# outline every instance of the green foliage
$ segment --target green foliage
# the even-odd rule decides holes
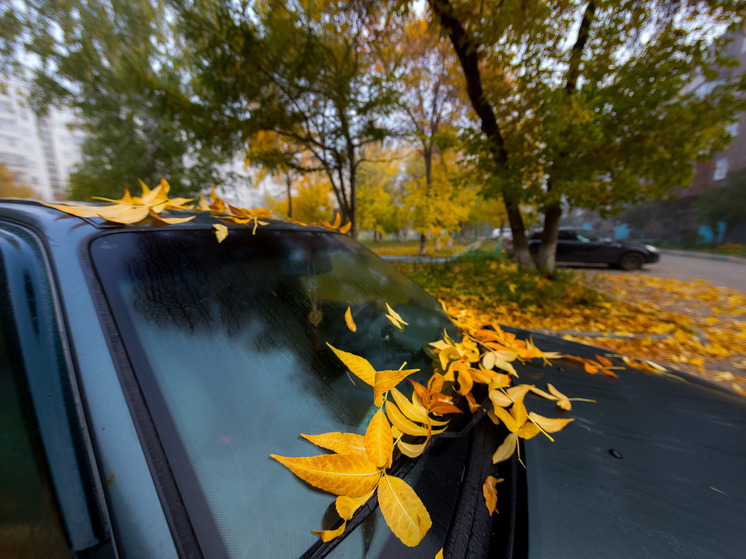
[[[199,142],[188,125],[198,108],[189,102],[189,78],[182,69],[180,40],[172,28],[170,14],[160,0],[140,0],[129,2],[114,0],[38,0],[8,7],[1,18],[3,22],[13,20],[16,27],[0,25],[1,47],[16,66],[26,65],[26,74],[33,68],[33,100],[37,110],[44,112],[50,104],[63,104],[72,108],[83,121],[88,137],[82,147],[83,161],[71,176],[72,196],[86,199],[95,196],[117,197],[125,186],[135,187],[139,178],[154,187],[163,176],[169,180],[174,194],[194,194],[221,178],[216,166],[226,159],[216,143]]]
[[[600,300],[598,293],[586,286],[576,274],[567,270],[557,270],[552,281],[535,272],[519,272],[514,264],[491,254],[483,252],[474,252],[457,259],[443,263],[423,264],[394,264],[402,271],[431,294],[440,297],[473,297],[482,301],[485,309],[508,302],[515,303],[522,307],[530,305],[540,314],[542,308],[549,312],[559,303],[566,306],[581,305],[594,305]]]
[[[290,168],[304,173],[317,171],[326,173],[341,212],[355,224],[357,172],[364,146],[382,140],[386,133],[380,123],[393,99],[386,77],[377,71],[372,58],[371,45],[381,40],[387,29],[374,12],[374,5],[367,2],[337,3],[288,3],[274,0],[245,7],[229,1],[214,0],[200,3],[179,3],[178,11],[188,40],[193,46],[188,58],[197,90],[215,127],[222,133],[231,134],[244,145],[249,144],[251,161],[277,169]],[[278,137],[280,141],[265,142],[268,133]],[[258,142],[262,144],[262,150],[251,147]]]

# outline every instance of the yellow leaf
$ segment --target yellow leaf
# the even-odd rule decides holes
[[[353,332],[356,332],[357,328],[352,316],[350,307],[348,307],[344,315],[346,324],[349,330]]]
[[[438,552],[435,557],[435,559],[443,559],[443,548],[441,548]]]
[[[362,435],[350,433],[332,432],[323,434],[317,435],[311,435],[301,434],[302,437],[319,447],[330,450],[339,454],[347,454],[366,453],[365,441]]]
[[[492,458],[493,465],[504,461],[510,458],[516,450],[518,443],[518,435],[514,433],[509,433],[506,437],[502,444],[497,449]]]
[[[397,385],[410,374],[420,371],[417,369],[408,369],[406,370],[388,370],[375,372],[374,377],[374,404],[379,407],[383,405],[383,398],[384,394]]]
[[[511,433],[516,433],[521,426],[518,424],[512,414],[510,413],[502,407],[496,405],[489,413],[494,422],[498,425],[500,421],[506,426]]]
[[[364,438],[366,451],[373,464],[380,468],[387,467],[391,465],[394,444],[392,434],[391,427],[382,409],[379,409],[374,415],[369,424]]]
[[[390,399],[386,403],[386,412],[391,424],[404,433],[415,436],[428,436],[428,429],[409,420]]]
[[[402,317],[395,311],[391,307],[387,302],[386,307],[388,312],[385,316],[397,329],[402,330],[404,325],[408,325],[408,323],[402,319]]]
[[[113,205],[98,208],[97,215],[110,221],[122,224],[132,224],[144,220],[149,214],[149,208],[142,206],[138,207]]]
[[[340,233],[345,234],[350,230],[352,224],[350,223],[352,222],[347,222],[346,224],[342,226],[338,229]]]
[[[558,399],[557,397],[542,390],[533,386],[530,389],[531,392],[540,396],[546,399],[554,401]]]
[[[397,442],[398,449],[405,455],[411,458],[414,458],[421,455],[424,451],[427,445],[427,441],[423,443],[419,444],[415,444],[407,443],[401,440]]]
[[[500,407],[504,408],[508,407],[512,405],[513,401],[507,394],[500,390],[496,389],[489,392],[489,397],[492,402],[494,407]]]
[[[311,530],[320,537],[323,542],[326,543],[338,537],[344,532],[346,528],[347,520],[345,519],[342,523],[337,529],[319,531],[321,530]]]
[[[570,411],[572,406],[570,400],[565,395],[560,392],[550,383],[548,383],[547,386],[551,394],[557,397],[557,407],[566,411]]]
[[[45,202],[41,202],[44,206],[50,207],[71,215],[83,218],[97,217],[100,207],[96,206],[89,206],[69,204],[64,203],[54,204]]]
[[[331,344],[327,343],[327,345],[348,368],[352,372],[368,385],[373,386],[375,382],[376,371],[373,367],[365,358],[334,348]]]
[[[526,440],[533,438],[541,432],[535,424],[530,422],[525,422],[519,429],[516,433],[518,437],[522,438]]]
[[[228,229],[225,225],[219,224],[213,224],[213,228],[215,229],[215,234],[219,244],[227,237],[228,233]]]
[[[571,418],[547,418],[539,415],[534,412],[529,413],[529,418],[543,430],[549,433],[553,433],[558,431],[565,427],[569,423],[574,420]]]
[[[523,402],[523,394],[520,397],[516,399],[511,409],[511,413],[515,419],[516,425],[521,426],[525,423],[528,417],[527,411],[524,403]]]
[[[386,522],[394,534],[407,546],[414,547],[418,545],[429,529],[432,524],[429,514],[414,490],[404,481],[399,478],[384,474],[378,487],[378,496],[379,506]]]
[[[309,457],[283,457],[272,454],[270,456],[288,468],[297,476],[315,487],[334,494],[355,497],[370,493],[375,487],[382,473],[370,460],[367,455],[359,454],[326,454]]]
[[[427,411],[422,404],[416,405],[408,400],[398,389],[392,387],[390,393],[400,410],[408,419],[422,423],[428,423],[428,418]]]
[[[152,217],[157,221],[164,224],[178,224],[185,223],[194,219],[195,216],[193,216],[182,218],[168,218],[164,217],[152,210],[150,207],[148,213]]]
[[[613,364],[609,359],[605,357],[598,354],[594,355],[596,356],[598,362],[602,364],[605,367],[611,367]]]
[[[485,503],[489,512],[490,516],[497,510],[497,496],[496,487],[497,479],[493,476],[487,476],[483,485],[482,488],[483,495],[485,499]]]
[[[368,501],[373,496],[373,490],[371,492],[365,495],[357,497],[341,496],[337,497],[335,504],[339,516],[344,519],[349,519],[354,513],[358,509]]]

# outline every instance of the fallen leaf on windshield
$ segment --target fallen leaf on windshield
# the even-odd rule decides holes
[[[366,454],[326,454],[308,457],[284,457],[272,454],[270,456],[292,471],[297,476],[313,486],[333,494],[354,497],[362,496],[370,492],[377,486],[382,471],[373,464]]]
[[[339,454],[366,453],[364,437],[361,435],[351,433],[331,432],[318,435],[313,435],[301,434],[302,437],[319,447],[329,450]]]
[[[369,423],[364,439],[366,451],[373,464],[380,468],[389,467],[391,464],[394,445],[392,434],[391,427],[382,409],[378,409]]]
[[[350,307],[348,307],[346,311],[344,316],[345,320],[345,322],[349,330],[353,332],[356,332],[357,328],[352,316]]]
[[[367,384],[373,386],[375,382],[375,376],[376,372],[373,367],[365,358],[337,349],[327,342],[327,345],[335,354],[348,368],[352,372]]]
[[[386,303],[386,308],[388,312],[385,316],[396,328],[402,331],[404,326],[409,324],[396,312],[392,309],[388,303]]]
[[[384,474],[378,486],[378,500],[381,511],[387,524],[395,535],[406,545],[410,547],[416,547],[432,525],[430,516],[424,505],[412,488],[402,479]]]
[[[408,369],[404,370],[395,370],[377,371],[374,375],[374,404],[379,407],[383,405],[383,398],[385,393],[386,393],[397,385],[409,375],[419,371],[419,369]]]

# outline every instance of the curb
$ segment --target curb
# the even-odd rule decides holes
[[[454,255],[445,257],[410,256],[392,255],[379,255],[380,258],[388,262],[409,263],[444,263],[458,258],[480,246],[483,242],[483,240],[479,240],[472,243]]]
[[[726,261],[735,263],[746,264],[746,258],[728,255],[709,253],[696,252],[670,249],[658,249],[659,253],[685,257],[698,258],[712,260]]]

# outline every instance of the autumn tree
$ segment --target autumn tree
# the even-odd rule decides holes
[[[376,239],[381,241],[385,234],[394,232],[398,229],[397,216],[397,210],[403,195],[403,189],[401,171],[403,165],[402,156],[402,149],[400,145],[394,145],[384,150],[377,144],[371,144],[365,148],[364,161],[360,166],[358,174],[358,222],[360,231],[372,230]]]
[[[461,88],[458,72],[458,63],[452,51],[441,37],[430,29],[426,20],[417,17],[403,28],[397,45],[391,45],[389,58],[397,70],[399,92],[396,131],[414,143],[423,159],[424,167],[424,181],[421,188],[417,188],[417,212],[420,217],[419,221],[435,221],[435,216],[427,217],[437,212],[436,192],[433,186],[433,158],[453,145],[456,134],[455,127],[462,118]],[[427,231],[427,227],[420,230],[420,243],[419,254],[424,256],[426,249]]]
[[[0,44],[6,71],[20,71],[24,78],[32,77],[33,100],[37,110],[43,112],[50,103],[70,106],[81,119],[87,138],[82,147],[82,161],[70,176],[72,196],[85,199],[95,196],[119,197],[124,186],[136,186],[138,178],[153,186],[167,176],[173,193],[192,194],[225,176],[218,167],[227,158],[217,142],[200,141],[187,125],[196,106],[186,102],[190,95],[188,78],[182,70],[180,39],[174,29],[165,3],[155,0],[124,2],[113,0],[36,0],[8,3],[1,9]]]
[[[720,127],[738,107],[737,84],[732,80],[703,97],[683,88],[697,73],[712,75],[712,64],[722,64],[718,41],[713,49],[708,38],[727,25],[740,30],[743,16],[739,2],[666,1],[503,2],[495,3],[449,0],[429,0],[430,10],[445,35],[449,37],[460,62],[470,101],[479,122],[479,131],[473,135],[472,151],[481,155],[481,164],[493,166],[492,190],[503,195],[512,230],[519,266],[531,266],[519,206],[522,201],[534,201],[545,213],[542,249],[538,263],[548,274],[553,270],[557,233],[563,205],[612,211],[622,204],[657,195],[674,186],[684,186],[691,177],[691,160],[702,158],[722,145],[725,136]]]
[[[244,144],[256,141],[257,133],[270,131],[284,140],[273,153],[265,151],[264,158],[295,166],[300,172],[325,172],[343,217],[352,221],[352,233],[356,235],[357,175],[364,145],[382,140],[385,134],[381,121],[393,100],[388,84],[371,62],[369,44],[387,29],[374,12],[375,3],[361,0],[347,3],[313,3],[270,1],[249,6],[228,1],[215,0],[206,2],[179,2],[179,15],[192,46],[192,66],[201,101],[208,108],[216,130],[230,132]],[[283,158],[287,147],[293,154],[301,150],[303,158]]]

